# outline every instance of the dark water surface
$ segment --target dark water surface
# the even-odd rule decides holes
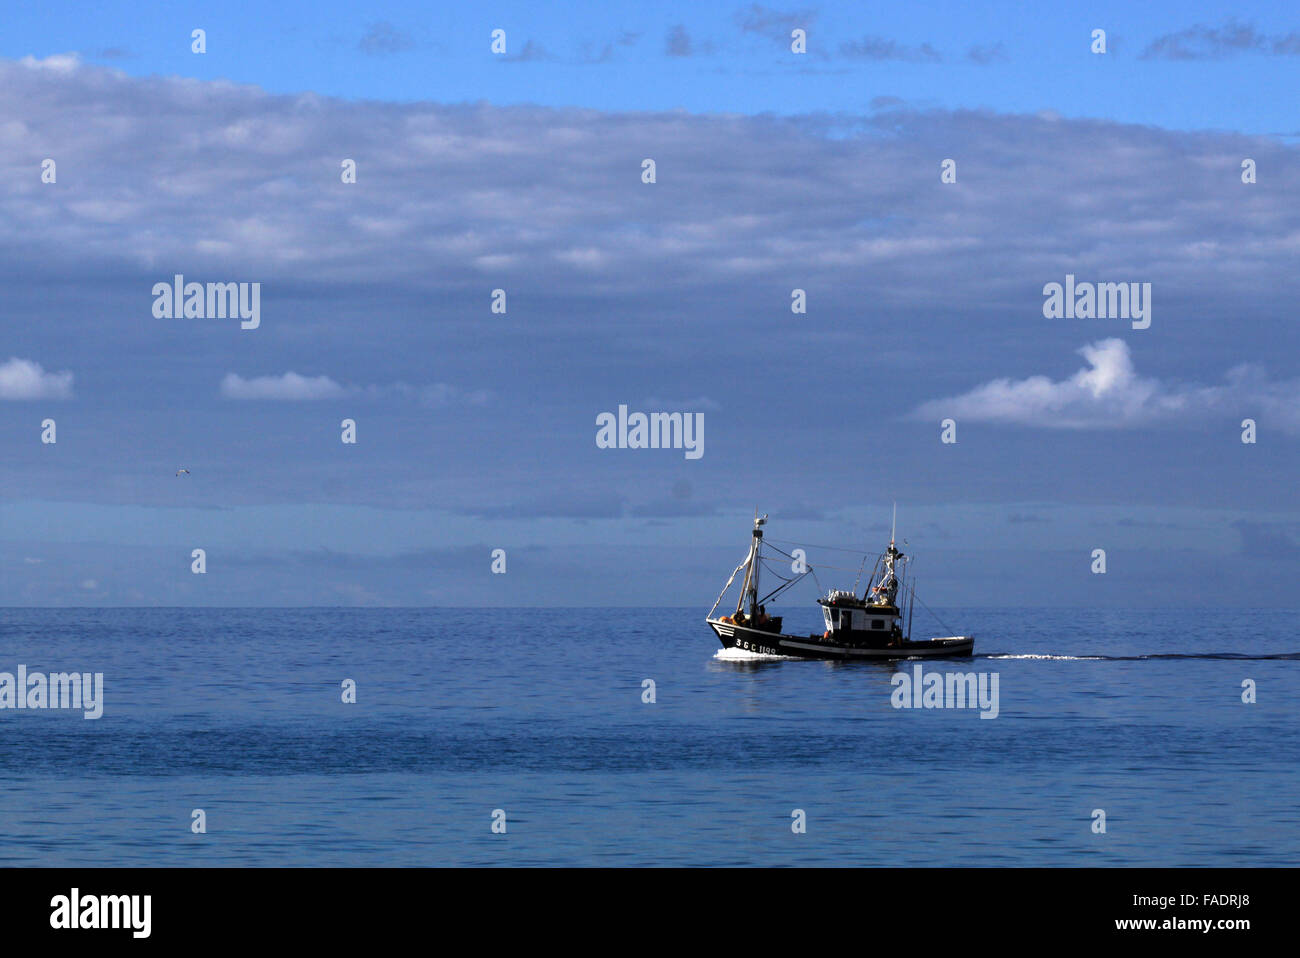
[[[999,715],[987,721],[975,710],[904,710],[891,707],[893,664],[723,660],[701,610],[287,609],[0,609],[0,672],[104,672],[104,717],[88,722],[78,710],[0,710],[0,864],[87,865],[743,865],[1294,865],[1300,863],[1300,641],[1292,611],[938,610],[945,620],[978,637],[974,659],[925,662],[926,671],[998,672]],[[821,631],[814,613],[784,610],[790,631]],[[342,704],[340,682],[356,680],[358,703]],[[190,832],[195,808],[207,812],[207,834]],[[507,833],[491,832],[493,809],[506,811]],[[792,833],[792,810],[806,812],[807,833]],[[654,679],[657,702],[642,703],[642,680]],[[1106,834],[1092,832],[1093,809],[1106,812]],[[1246,678],[1257,683],[1257,703],[1241,702]]]

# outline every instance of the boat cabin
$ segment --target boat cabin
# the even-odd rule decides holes
[[[866,639],[872,634],[883,637],[892,636],[897,631],[901,632],[901,610],[891,604],[871,604],[849,592],[834,591],[828,597],[817,600],[822,607],[827,630],[831,637],[847,638],[849,633],[867,633]]]

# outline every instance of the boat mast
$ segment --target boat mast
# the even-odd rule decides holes
[[[896,548],[896,502],[894,508],[894,518],[891,527],[891,540],[888,548],[882,557],[884,565],[879,582],[869,589],[868,596],[874,594],[878,597],[871,603],[877,605],[897,605],[896,599],[901,587],[896,562],[905,561],[906,556]],[[907,594],[904,590],[904,602]]]
[[[741,611],[746,596],[749,596],[749,617],[754,618],[757,614],[757,598],[759,571],[758,566],[759,556],[763,534],[761,528],[766,522],[767,518],[766,514],[759,518],[756,513],[754,521],[749,558],[747,562],[746,574],[737,608],[737,614]]]

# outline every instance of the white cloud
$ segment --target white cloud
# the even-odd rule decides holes
[[[414,401],[429,407],[441,407],[456,403],[483,405],[491,401],[493,394],[487,390],[464,390],[445,382],[416,386],[402,382],[380,385],[342,385],[326,375],[307,377],[290,371],[278,376],[270,375],[246,379],[235,373],[228,373],[221,382],[220,391],[223,398],[240,400],[321,400],[351,397],[374,399],[390,398]]]
[[[81,65],[80,56],[75,52],[63,54],[56,54],[43,58],[39,58],[29,55],[22,58],[19,63],[28,68],[33,69],[49,70],[57,73],[68,74],[75,72]]]
[[[1019,380],[998,378],[956,397],[929,401],[913,412],[914,419],[954,418],[960,421],[1010,423],[1047,428],[1092,429],[1133,427],[1164,421],[1190,421],[1206,415],[1239,416],[1271,422],[1287,432],[1300,433],[1300,380],[1272,382],[1258,366],[1240,365],[1228,371],[1224,386],[1207,386],[1171,384],[1137,374],[1127,342],[1116,337],[1086,345],[1078,351],[1089,364],[1067,379],[1055,381],[1042,374]]]
[[[334,399],[347,395],[347,390],[328,376],[306,377],[290,371],[278,376],[264,376],[245,379],[234,372],[227,374],[221,382],[221,393],[225,398],[241,400],[287,400],[292,401]]]
[[[677,302],[686,289],[748,283],[754,271],[826,278],[831,267],[887,291],[893,302],[1016,301],[1025,294],[1023,279],[1123,268],[1195,301],[1229,301],[1240,311],[1266,295],[1291,302],[1300,199],[1296,152],[1280,142],[1228,134],[1185,134],[1138,126],[967,111],[895,111],[879,118],[821,115],[781,118],[431,103],[350,103],[314,94],[281,97],[250,86],[162,77],[137,78],[62,56],[0,63],[0,141],[12,155],[44,155],[46,140],[77,157],[77,191],[48,189],[35,177],[0,194],[0,246],[21,268],[63,276],[73,267],[107,266],[157,282],[179,255],[191,262],[191,272],[334,284],[479,294],[483,282],[473,266],[495,273],[509,268],[519,287],[544,285],[552,295],[612,298],[652,292]],[[897,170],[927,167],[938,149],[1000,172],[979,191],[964,191],[958,216],[948,190],[897,192]],[[1276,172],[1267,195],[1221,189],[1224,157],[1249,156]],[[628,149],[660,157],[660,174],[677,169],[681,201],[665,203],[639,184],[639,159],[629,170]],[[360,156],[365,204],[340,183],[337,162]],[[49,246],[77,254],[53,259],[33,249],[27,225],[38,218]],[[734,327],[752,322],[741,308],[710,320]],[[937,285],[932,253],[953,252]],[[1205,270],[1205,236],[1215,236],[1214,271]],[[1061,189],[1062,182],[1088,184],[1079,195]],[[188,136],[167,135],[184,118]],[[1036,144],[1034,149],[1007,150],[1008,142]],[[1159,217],[1130,215],[1135,203]]]
[[[0,366],[0,399],[6,400],[67,399],[72,397],[73,373],[66,371],[57,373],[45,371],[42,366],[34,361],[14,357]]]

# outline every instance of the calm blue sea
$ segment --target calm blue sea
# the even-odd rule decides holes
[[[937,609],[946,622],[978,637],[975,659],[926,662],[925,670],[999,673],[999,716],[988,721],[975,710],[902,710],[891,707],[893,664],[723,660],[701,610],[211,609],[0,609],[0,670],[103,672],[105,714],[95,722],[69,711],[0,711],[0,865],[1300,865],[1300,651],[1296,611],[1194,611]],[[789,631],[821,631],[814,608],[785,609]],[[205,810],[207,834],[191,833],[191,812]],[[340,701],[345,678],[357,682],[357,704]],[[1245,679],[1257,683],[1257,703],[1242,704]],[[506,834],[491,831],[493,810],[505,810]],[[1092,832],[1094,809],[1106,811],[1106,833]],[[644,679],[654,679],[657,702],[642,702]],[[792,832],[793,810],[805,811],[806,833]]]

